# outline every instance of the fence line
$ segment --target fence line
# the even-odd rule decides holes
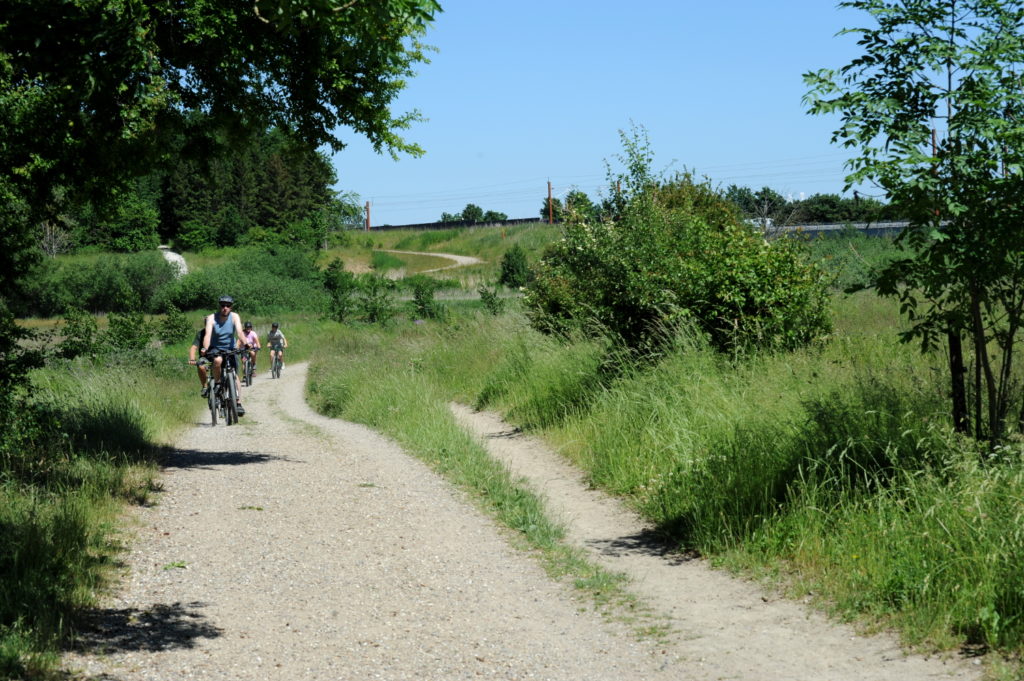
[[[786,232],[817,233],[837,232],[847,229],[852,229],[874,235],[885,235],[898,233],[908,225],[908,221],[893,221],[891,222],[827,223],[768,227],[765,231],[777,233]],[[536,223],[546,224],[545,220],[534,218],[519,218],[500,221],[479,222],[462,220],[458,221],[407,224],[403,225],[393,225],[371,226],[369,231],[418,230],[437,230],[467,228],[487,228]]]

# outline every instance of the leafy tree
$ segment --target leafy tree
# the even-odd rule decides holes
[[[225,3],[218,0],[196,0],[185,5],[162,1],[124,3],[120,0],[13,0],[5,3],[0,22],[0,128],[5,132],[0,154],[0,289],[6,296],[29,264],[34,226],[88,197],[104,197],[127,179],[150,171],[179,149],[184,157],[203,158],[240,144],[249,136],[275,126],[311,149],[325,144],[336,150],[344,146],[336,131],[348,128],[366,136],[377,151],[421,153],[420,148],[403,140],[398,133],[418,118],[417,114],[393,115],[391,107],[417,62],[425,61],[419,38],[440,8],[435,0],[385,0],[338,5],[334,0],[259,0],[254,3]],[[58,203],[55,188],[66,190]]]
[[[552,197],[550,205],[550,216],[554,222],[563,222],[565,211],[561,199],[557,197]],[[549,202],[547,197],[545,197],[542,205],[539,214],[543,221],[547,222],[549,218]]]
[[[466,205],[461,214],[462,220],[473,222],[479,222],[483,220],[484,212],[482,208],[474,204],[471,203]]]
[[[484,213],[481,221],[486,222],[500,222],[504,221],[508,219],[508,215],[502,212],[489,210]]]
[[[1024,91],[1020,66],[1024,60],[1024,3],[1019,0],[846,0],[839,7],[862,10],[871,15],[873,26],[848,30],[859,35],[864,54],[837,71],[822,70],[804,75],[810,89],[806,98],[812,113],[838,115],[841,123],[832,139],[861,153],[851,161],[847,184],[876,183],[911,222],[898,238],[906,253],[883,269],[875,281],[880,294],[897,298],[911,326],[902,339],[920,341],[923,350],[934,350],[945,340],[950,369],[953,423],[957,429],[994,442],[1006,433],[1014,391],[1012,363],[1024,312],[1024,162]],[[964,339],[974,351],[973,395],[968,394]],[[1024,426],[1024,408],[1017,417],[1018,427]]]
[[[441,217],[439,221],[443,223],[458,222],[462,220],[462,216],[459,213],[451,214],[443,211]]]
[[[564,204],[564,213],[573,215],[575,220],[592,221],[598,219],[599,211],[597,207],[590,199],[585,192],[577,189],[573,189],[566,194]]]

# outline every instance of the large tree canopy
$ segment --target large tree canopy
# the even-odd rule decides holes
[[[441,8],[435,0],[39,0],[0,0],[0,201],[0,290],[6,290],[23,269],[30,228],[60,208],[58,200],[72,202],[77,195],[102,196],[108,189],[179,152],[202,158],[255,132],[275,127],[311,146],[342,148],[341,129],[365,136],[379,152],[420,154],[420,149],[399,135],[419,114],[394,114],[390,108],[416,63],[426,60],[419,39]]]

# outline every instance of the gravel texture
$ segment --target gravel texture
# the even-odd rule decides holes
[[[550,581],[531,557],[508,546],[504,533],[441,479],[390,441],[365,427],[316,415],[303,401],[304,365],[289,365],[278,381],[263,372],[244,394],[247,414],[239,425],[210,427],[205,414],[182,438],[163,475],[165,490],[151,507],[137,509],[124,580],[93,617],[77,648],[67,653],[64,667],[77,677],[96,680],[269,679],[754,679],[858,680],[976,678],[978,668],[965,662],[904,655],[891,637],[861,638],[794,603],[771,598],[754,586],[709,570],[701,561],[679,561],[648,542],[641,523],[612,500],[592,490],[540,442],[517,433],[494,417],[454,406],[458,417],[516,472],[532,482],[569,527],[570,538],[608,566],[633,576],[636,593],[671,622],[675,633],[662,643],[637,639],[627,627],[599,615],[568,586]]]
[[[263,372],[243,395],[247,413],[238,426],[208,425],[208,414],[182,437],[163,477],[165,489],[152,507],[138,509],[123,584],[94,616],[77,649],[66,654],[65,668],[86,679],[228,679],[574,679],[675,678],[668,656],[594,613],[565,586],[551,582],[531,557],[509,547],[500,530],[440,478],[388,440],[367,428],[315,414],[303,401],[305,366],[289,364],[278,381]]]

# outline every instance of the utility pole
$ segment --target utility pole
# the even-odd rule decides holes
[[[553,213],[552,190],[552,185],[550,179],[547,183],[548,191],[548,210],[549,224],[553,224]]]
[[[371,228],[370,205],[370,201],[366,201],[365,206],[365,230],[369,232]]]

